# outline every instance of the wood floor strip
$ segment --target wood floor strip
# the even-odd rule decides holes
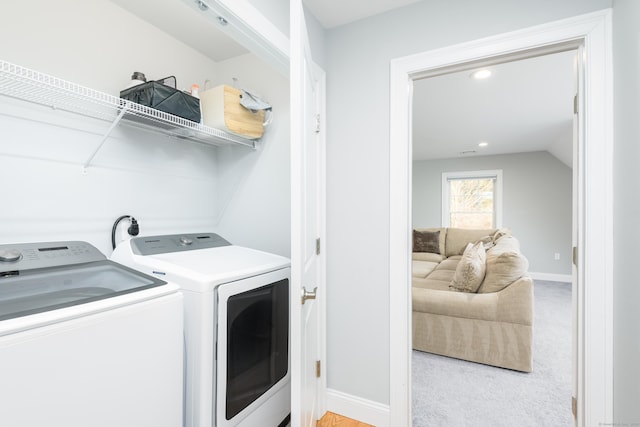
[[[375,426],[351,419],[331,412],[327,412],[317,423],[317,427],[375,427]]]

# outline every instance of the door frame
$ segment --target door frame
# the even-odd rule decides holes
[[[305,20],[302,0],[290,0],[290,69],[291,91],[290,95],[291,119],[290,127],[291,207],[291,262],[292,266],[291,297],[291,426],[301,427],[304,421],[302,375],[314,370],[317,378],[316,391],[317,418],[312,420],[313,426],[326,410],[326,386],[327,382],[326,365],[326,241],[326,73],[312,58]],[[302,242],[304,223],[305,201],[304,186],[305,150],[303,146],[305,139],[304,127],[306,111],[302,108],[295,108],[298,104],[297,99],[304,94],[303,63],[306,59],[308,66],[309,79],[314,83],[316,118],[317,129],[314,143],[318,145],[318,221],[317,225],[319,234],[316,248],[317,266],[318,270],[315,284],[303,283],[304,264]],[[304,366],[301,341],[302,337],[303,310],[300,301],[300,291],[305,287],[317,287],[317,297],[313,303],[317,304],[318,318],[318,347],[319,366]]]
[[[389,252],[390,346],[390,402],[389,425],[411,425],[411,243],[412,167],[411,114],[413,80],[440,71],[464,67],[474,62],[531,55],[531,51],[557,50],[559,46],[578,43],[583,45],[585,74],[583,107],[585,120],[580,125],[585,139],[579,142],[578,170],[582,171],[578,184],[578,242],[577,265],[578,333],[577,422],[578,426],[613,422],[613,297],[613,213],[612,209],[613,107],[612,38],[611,8],[600,11],[392,60],[390,64],[390,191]]]

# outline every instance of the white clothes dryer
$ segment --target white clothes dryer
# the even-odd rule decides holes
[[[149,426],[175,427],[181,424],[183,416],[183,301],[178,287],[108,260],[95,247],[85,242],[31,243],[0,245],[0,425],[28,427],[56,426],[73,427],[134,427]]]
[[[119,244],[111,256],[113,260],[145,273],[176,284],[183,290],[185,305],[185,349],[186,371],[185,394],[185,427],[224,427],[235,426],[258,427],[278,427],[288,425],[290,418],[290,379],[289,318],[290,260],[280,256],[244,247],[232,245],[216,233],[165,235],[133,238]]]

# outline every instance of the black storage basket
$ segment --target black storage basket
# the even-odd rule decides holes
[[[199,98],[194,97],[186,93],[169,86],[162,84],[157,81],[151,81],[120,91],[121,98],[143,105],[199,123],[201,121],[200,102]]]

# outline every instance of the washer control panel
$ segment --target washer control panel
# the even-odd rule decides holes
[[[213,233],[201,233],[197,234],[184,234],[138,237],[131,239],[131,245],[132,249],[135,254],[144,256],[160,254],[212,248],[231,245],[229,242],[217,234]]]
[[[12,272],[59,266],[70,265],[96,261],[106,260],[106,256],[92,245],[86,242],[78,241],[65,241],[63,242],[46,242],[11,244],[6,244],[0,245],[0,273]]]

